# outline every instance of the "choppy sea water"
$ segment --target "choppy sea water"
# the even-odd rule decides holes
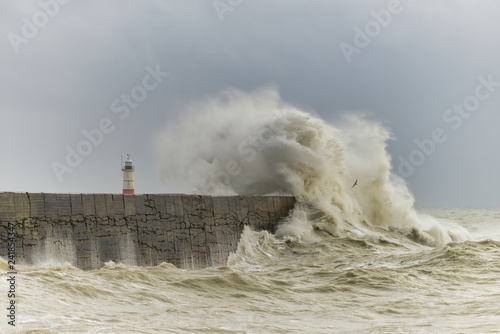
[[[110,263],[100,270],[82,271],[67,264],[48,263],[35,267],[17,266],[17,318],[15,330],[7,324],[7,264],[1,261],[1,282],[3,319],[0,324],[0,332],[39,333],[496,333],[500,332],[500,210],[486,209],[425,209],[418,213],[431,215],[444,224],[459,224],[471,233],[471,241],[453,242],[437,247],[424,246],[397,232],[386,231],[387,240],[370,241],[362,238],[334,236],[321,230],[314,230],[315,238],[307,241],[246,229],[240,241],[238,251],[229,258],[228,266],[195,271],[181,270],[169,264],[152,267],[133,267]]]

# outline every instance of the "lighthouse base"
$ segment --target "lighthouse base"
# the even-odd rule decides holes
[[[134,191],[134,189],[123,189],[123,194],[132,194],[136,193]]]

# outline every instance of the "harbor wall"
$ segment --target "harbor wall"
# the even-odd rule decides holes
[[[280,221],[288,215],[295,205],[295,198],[283,196],[234,196],[218,197],[194,195],[154,194],[137,195],[104,194],[24,193],[0,193],[0,257],[7,259],[9,227],[15,227],[15,264],[38,265],[49,262],[67,263],[84,270],[100,269],[107,261],[129,265],[154,266],[166,262],[185,269],[200,269],[211,266],[225,266],[230,253],[235,251],[245,224],[256,230],[275,231]]]

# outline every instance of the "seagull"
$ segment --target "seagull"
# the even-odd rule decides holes
[[[357,178],[351,189],[355,187],[358,183],[358,179]]]

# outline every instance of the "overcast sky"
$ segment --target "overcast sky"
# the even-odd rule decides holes
[[[492,0],[317,1],[313,0],[85,0],[52,0],[5,0],[0,3],[0,153],[0,191],[121,193],[120,157],[130,152],[136,166],[136,193],[176,192],[175,187],[159,183],[154,145],[156,136],[170,123],[175,122],[186,105],[230,87],[248,91],[272,84],[277,86],[284,100],[330,120],[347,111],[368,112],[370,118],[382,121],[392,129],[395,139],[388,144],[395,172],[405,177],[419,206],[498,206],[500,202],[500,2]],[[80,149],[90,153],[69,167],[67,163],[68,147],[74,151],[85,138],[84,129],[94,134],[92,147],[80,144]],[[415,140],[427,143],[421,154]],[[99,128],[104,132],[102,138],[91,130]],[[409,162],[401,168],[401,157]],[[58,178],[53,166],[61,168]],[[124,95],[132,96],[130,100],[121,100]]]

